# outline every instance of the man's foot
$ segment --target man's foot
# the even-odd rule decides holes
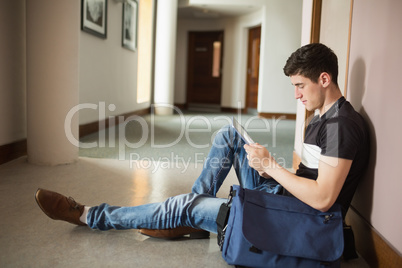
[[[209,232],[200,229],[196,229],[191,227],[177,227],[179,228],[169,229],[154,230],[152,229],[140,229],[139,232],[141,234],[156,238],[171,239],[177,239],[189,235],[190,238],[194,239],[209,238],[210,235]]]
[[[80,217],[84,210],[84,206],[76,202],[73,198],[62,195],[58,193],[39,188],[35,195],[36,202],[45,214],[52,219],[57,220],[61,220],[66,221],[70,223],[78,225],[85,226],[86,224],[80,221]]]

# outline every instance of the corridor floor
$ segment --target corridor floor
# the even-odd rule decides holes
[[[178,164],[160,163],[152,163],[145,161],[120,161],[116,159],[96,159],[82,157],[74,164],[49,167],[29,164],[25,156],[0,166],[0,191],[2,219],[0,223],[0,267],[229,267],[222,258],[216,242],[216,235],[212,234],[210,239],[193,240],[185,239],[170,241],[151,238],[139,234],[137,230],[117,231],[96,231],[59,221],[54,221],[45,216],[36,204],[34,197],[35,191],[39,187],[59,192],[72,197],[78,202],[91,206],[106,202],[113,205],[129,206],[161,201],[170,196],[189,192],[202,167],[201,163],[192,163],[188,166]],[[226,197],[231,184],[236,184],[235,173],[231,172],[220,193],[219,197]],[[368,267],[361,258],[348,263],[344,263],[342,267]]]

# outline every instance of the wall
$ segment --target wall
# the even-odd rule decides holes
[[[297,104],[295,135],[295,140],[294,151],[298,157],[293,159],[294,162],[298,160],[296,158],[300,158],[302,153],[304,133],[305,121],[306,112],[305,107],[298,99]],[[301,46],[305,45],[310,43],[311,28],[312,24],[312,12],[313,0],[303,0],[302,13],[301,26],[302,24],[301,35]],[[298,163],[293,163],[296,164],[298,167]]]
[[[0,145],[2,145],[18,141],[26,138],[26,94],[25,90],[26,84],[25,36],[26,32],[25,23],[25,0],[14,0],[12,1],[0,1],[0,34],[1,38],[0,45],[0,138]]]
[[[146,102],[150,102],[151,97],[151,93],[153,86],[153,64],[154,56],[153,58],[154,42],[153,38],[154,34],[154,30],[153,19],[155,12],[154,8],[155,6],[154,0],[140,0],[139,11],[138,25],[142,25],[138,29],[138,61],[142,67],[137,69],[137,102],[140,103]]]
[[[98,104],[104,102],[117,105],[113,112],[106,108],[105,116],[99,116],[98,110],[86,109],[80,111],[80,124],[90,123],[104,118],[110,115],[117,115],[143,109],[149,107],[150,102],[137,103],[137,59],[138,53],[122,48],[121,43],[122,5],[109,0],[108,11],[108,20],[107,39],[104,40],[84,32],[80,32],[80,103],[89,103]],[[1,126],[0,135],[0,145],[12,143],[26,138],[26,54],[25,42],[26,38],[25,23],[25,0],[16,0],[12,1],[0,1],[0,34],[1,38],[0,47],[0,122]]]
[[[338,78],[338,84],[343,94],[345,93],[345,82],[347,57],[348,41],[350,14],[351,0],[326,0],[322,2],[321,20],[320,37],[320,42],[325,44],[331,48],[334,51],[338,58],[339,73]]]
[[[79,45],[80,23],[80,3],[75,1],[60,1],[37,0],[35,2],[26,0],[26,59],[27,127],[27,144],[28,162],[41,165],[56,165],[72,163],[78,159],[78,148],[71,142],[71,137],[78,138],[78,116],[73,117],[65,123],[69,111],[79,104]],[[53,11],[64,10],[61,14]],[[61,24],[56,26],[55,21]]]
[[[122,34],[122,4],[112,1],[108,1],[108,19],[107,39],[102,39],[81,31],[80,48],[80,104],[87,103],[98,104],[101,102],[105,102],[106,107],[104,115],[98,115],[98,110],[88,109],[84,109],[80,111],[80,124],[84,124],[98,121],[113,115],[118,115],[142,109],[149,107],[150,102],[137,103],[137,69],[138,51],[133,51],[126,49],[121,46]],[[108,108],[110,104],[114,104],[117,108],[113,111]],[[141,0],[138,4],[141,5]]]
[[[283,68],[290,54],[300,46],[302,10],[302,1],[294,0],[279,1],[273,0],[268,0],[264,10],[263,29],[261,48],[261,62],[265,64],[260,67],[259,96],[258,112],[273,113],[296,113],[296,101],[294,97],[294,92],[290,82],[289,78],[284,75]]]
[[[354,0],[353,9],[347,92],[347,98],[360,113],[365,117],[369,124],[371,132],[371,160],[368,172],[360,184],[355,195],[352,205],[373,227],[400,255],[402,251],[402,214],[399,207],[402,202],[402,197],[399,192],[402,187],[402,182],[399,178],[398,162],[402,149],[402,144],[399,134],[402,130],[399,116],[402,112],[400,101],[402,97],[402,89],[397,80],[400,74],[400,64],[402,60],[399,45],[402,41],[401,27],[402,21],[399,16],[399,12],[402,8],[402,2],[397,0],[376,1]],[[302,45],[309,43],[312,0],[303,0],[303,21]],[[299,105],[296,124],[295,150],[299,156],[301,152],[302,126],[304,120],[304,107]],[[340,28],[344,28],[344,23],[338,23]],[[335,31],[341,30],[336,27]]]
[[[241,108],[245,108],[246,88],[246,84],[248,41],[248,29],[262,24],[263,16],[263,10],[260,10],[251,14],[231,19],[227,19],[224,21],[226,26],[225,29],[225,42],[224,46],[225,50],[223,65],[222,104],[223,107]]]
[[[401,254],[402,250],[402,215],[400,206],[402,203],[400,171],[398,163],[400,159],[402,148],[400,135],[402,128],[400,116],[402,109],[400,103],[402,99],[402,87],[399,82],[402,58],[400,47],[402,41],[400,12],[402,8],[402,1],[396,0],[386,0],[382,1],[370,0],[354,0],[352,26],[349,69],[348,98],[355,107],[367,120],[371,130],[372,150],[369,171],[359,187],[352,204],[358,211],[374,228],[387,241]]]

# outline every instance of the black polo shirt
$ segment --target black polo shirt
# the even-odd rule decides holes
[[[365,122],[361,115],[355,111],[351,104],[342,96],[325,114],[321,116],[317,115],[313,118],[306,130],[304,143],[303,145],[302,160],[296,173],[296,175],[316,180],[318,176],[318,170],[319,160],[321,155],[352,160],[352,165],[345,182],[336,201],[342,206],[342,211],[344,218],[349,207],[359,181],[364,174],[367,167],[369,156],[369,133]]]

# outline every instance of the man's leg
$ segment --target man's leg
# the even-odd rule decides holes
[[[165,202],[149,204],[133,207],[121,207],[111,206],[107,204],[102,204],[89,210],[87,218],[87,223],[90,228],[102,230],[115,229],[171,229],[185,226],[217,233],[216,219],[220,206],[226,200],[208,196],[210,195],[190,193],[169,198]]]
[[[46,215],[55,220],[60,220],[79,225],[88,225],[90,228],[102,230],[115,229],[138,229],[142,228],[149,229],[173,229],[179,227],[192,227],[197,229],[201,229],[216,233],[217,229],[215,221],[221,204],[227,199],[221,199],[204,194],[197,194],[193,193],[180,195],[169,198],[165,202],[142,205],[133,207],[125,207],[111,206],[107,204],[101,204],[100,206],[90,207],[85,217],[85,206],[77,202],[72,197],[67,197],[61,194],[43,189],[39,189],[34,196],[39,206]]]
[[[240,184],[243,188],[254,189],[258,189],[271,192],[276,193],[280,190],[280,186],[272,179],[267,179],[260,177],[259,173],[249,166],[246,153],[243,147],[245,143],[234,129],[232,126],[224,126],[217,134],[214,140],[213,144],[200,175],[192,187],[192,192],[200,194],[206,193],[215,196],[224,181],[232,166],[233,166]]]

